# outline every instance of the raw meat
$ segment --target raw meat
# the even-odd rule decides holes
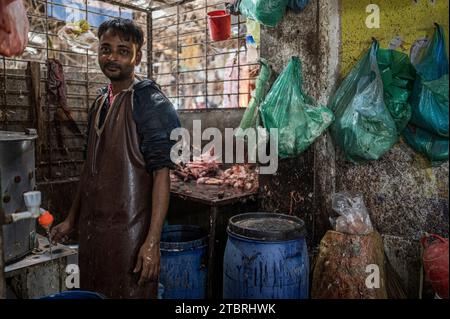
[[[24,5],[22,0],[0,0],[0,54],[9,57],[21,55],[25,49],[28,43],[28,38],[29,24]]]

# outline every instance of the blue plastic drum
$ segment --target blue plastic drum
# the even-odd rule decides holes
[[[160,299],[202,299],[206,298],[207,276],[206,260],[207,234],[200,227],[188,225],[171,225],[164,228],[162,234],[160,247],[161,253],[160,289]]]
[[[39,298],[41,299],[50,300],[55,299],[106,299],[104,296],[98,293],[94,292],[79,290],[68,290],[70,291],[66,291],[59,293],[53,294],[45,297]]]
[[[228,237],[224,258],[223,285],[223,299],[307,299],[309,295],[309,260],[305,238],[305,231],[304,222],[299,218],[287,215],[264,213],[249,213],[235,216],[231,218],[227,229]]]

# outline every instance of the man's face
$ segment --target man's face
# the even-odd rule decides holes
[[[112,81],[119,81],[131,78],[134,73],[134,68],[141,62],[141,52],[138,50],[137,45],[130,40],[125,40],[113,31],[109,30],[103,34],[99,40],[98,60],[102,72]]]

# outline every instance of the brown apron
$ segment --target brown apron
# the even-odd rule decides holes
[[[80,285],[82,289],[98,292],[109,298],[156,298],[157,283],[149,282],[142,287],[137,284],[141,273],[134,274],[133,270],[136,264],[138,253],[150,229],[151,213],[152,177],[146,170],[144,158],[139,147],[139,138],[132,114],[133,90],[125,90],[118,95],[109,109],[103,126],[99,129],[98,122],[101,108],[106,96],[98,99],[91,121],[91,128],[88,140],[88,150],[84,170],[80,182],[82,183],[80,220],[79,225],[79,253]]]

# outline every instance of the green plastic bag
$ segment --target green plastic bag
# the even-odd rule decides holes
[[[418,74],[411,100],[413,110],[412,114],[411,123],[435,135],[449,138],[449,104],[448,93],[449,89],[448,74],[449,63],[446,48],[444,29],[437,24],[432,41],[428,45],[421,53],[418,63],[415,66]]]
[[[409,145],[415,150],[423,154],[431,161],[433,165],[439,165],[443,162],[448,160],[449,156],[449,139],[445,137],[440,137],[420,128],[411,124],[406,127],[403,133],[403,135]]]
[[[282,19],[285,13],[287,5],[290,0],[241,0],[239,7],[239,11],[248,18],[270,27],[275,27]]]
[[[272,87],[266,98],[261,106],[261,114],[265,128],[268,130],[274,128],[278,129],[278,151],[281,158],[295,157],[307,149],[314,141],[318,137],[327,129],[334,119],[333,113],[326,107],[318,106],[316,101],[302,92],[302,72],[301,63],[298,57],[293,57],[285,69],[275,82]]]
[[[248,107],[245,112],[239,126],[243,130],[236,132],[235,136],[240,138],[244,137],[244,131],[249,128],[257,128],[260,124],[260,113],[259,108],[265,97],[270,87],[270,78],[272,74],[272,71],[268,63],[265,59],[261,58],[260,61],[260,67],[261,65],[260,73],[256,81],[256,87],[252,94],[252,98],[250,102]]]
[[[432,39],[427,46],[419,53],[419,57],[415,66],[418,76],[415,82],[413,93],[411,97],[412,113],[410,124],[403,132],[403,135],[410,146],[415,150],[423,154],[434,164],[439,164],[440,162],[448,160],[449,136],[449,86],[448,71],[449,63],[446,48],[444,29],[439,25],[436,24],[436,28]]]
[[[402,132],[410,120],[412,111],[409,101],[416,76],[414,68],[411,63],[408,55],[394,50],[379,49],[377,55],[378,66],[379,68],[383,83],[384,97],[384,101],[396,124],[398,132]]]
[[[331,103],[331,109],[335,113],[336,119],[331,128],[332,134],[336,143],[343,151],[348,161],[359,163],[378,159],[394,145],[398,139],[396,124],[384,102],[383,84],[377,61],[378,42],[374,41],[371,48],[352,70],[340,86],[334,96]]]

